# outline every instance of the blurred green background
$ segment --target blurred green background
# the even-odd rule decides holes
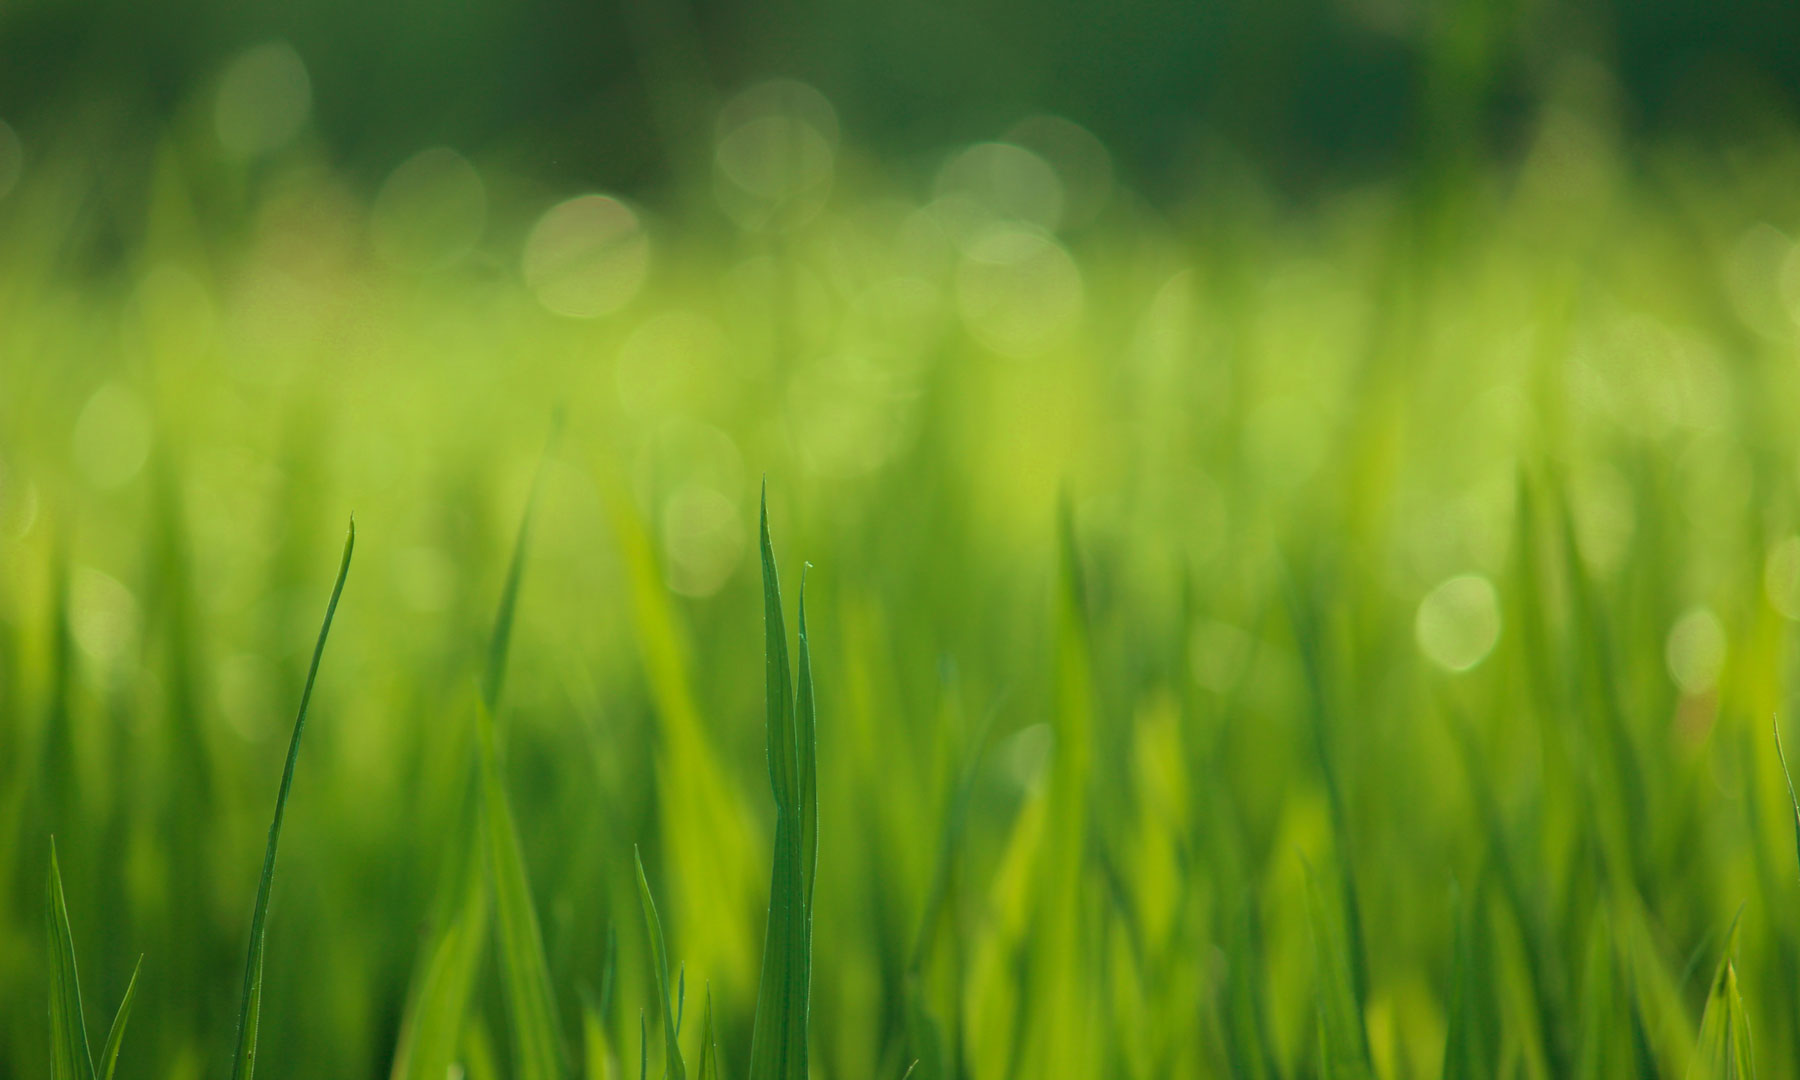
[[[1788,4],[1594,3],[662,4],[9,4],[0,10],[0,1076],[47,1075],[43,882],[55,834],[94,1028],[146,956],[122,1077],[224,1076],[261,849],[292,712],[348,513],[360,539],[300,758],[270,917],[262,1076],[386,1076],[421,969],[455,911],[476,695],[516,530],[535,506],[499,725],[570,1059],[635,1076],[636,1015],[654,996],[630,852],[641,847],[696,1014],[710,985],[729,1072],[746,1061],[771,858],[755,501],[763,477],[790,600],[805,561],[818,690],[821,829],[812,1046],[820,1077],[942,1077],[1685,1076],[1731,920],[1760,1069],[1780,1078],[1800,1055],[1800,879],[1769,719],[1789,701],[1800,594],[1800,9]],[[454,1048],[452,1077],[505,1077],[510,1036],[490,949]]]

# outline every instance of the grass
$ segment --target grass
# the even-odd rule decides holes
[[[548,311],[515,268],[545,199],[489,161],[491,224],[465,262],[427,272],[382,264],[358,201],[297,162],[229,181],[172,136],[158,194],[110,261],[83,258],[86,217],[50,214],[81,187],[52,154],[0,208],[0,668],[0,1075],[185,1080],[224,1075],[565,1080],[649,1076],[1031,1080],[1047,1076],[1446,1079],[1792,1075],[1800,1038],[1800,812],[1784,754],[1800,674],[1800,321],[1791,137],[1723,158],[1680,146],[1625,156],[1600,118],[1543,117],[1522,160],[1463,175],[1450,198],[1384,182],[1295,204],[1222,167],[1192,204],[1157,214],[1123,196],[1094,224],[1051,235],[843,160],[825,209],[790,206],[777,231],[732,229],[697,193],[645,207],[651,272],[617,314],[576,320]],[[358,577],[313,640],[318,571],[346,506],[359,508]],[[120,1007],[104,1041],[89,1041],[83,996]],[[819,564],[777,575],[774,535]]]

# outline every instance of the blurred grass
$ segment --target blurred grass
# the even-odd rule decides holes
[[[121,1078],[221,1075],[285,710],[304,677],[320,564],[352,506],[364,533],[298,768],[270,910],[258,1058],[262,1076],[625,1075],[646,1037],[708,1077],[749,1066],[770,866],[811,941],[811,974],[794,982],[809,1041],[781,1075],[964,1077],[1670,1076],[1753,1059],[1770,1076],[1800,1055],[1800,888],[1788,829],[1796,814],[1767,723],[1792,714],[1800,613],[1799,143],[1789,131],[1721,156],[1674,144],[1626,154],[1605,114],[1575,100],[1546,109],[1517,161],[1458,173],[1453,184],[1378,181],[1294,206],[1222,158],[1186,206],[1156,210],[1120,187],[1078,219],[1074,164],[1010,144],[960,152],[933,183],[858,156],[814,94],[784,83],[726,113],[712,187],[639,202],[541,189],[500,161],[424,156],[373,200],[352,193],[301,146],[257,162],[222,162],[179,129],[160,150],[153,190],[121,207],[71,143],[43,146],[0,209],[0,1060],[4,1075],[50,1074],[43,894],[54,832],[91,1001],[120,1001],[145,954]],[[817,680],[816,823],[779,840],[760,657],[757,475],[769,477],[769,530],[812,562],[803,682]],[[687,969],[708,993],[703,1019],[676,1042],[669,974]],[[655,893],[668,960],[637,930]],[[784,811],[805,810],[786,773],[773,777]]]

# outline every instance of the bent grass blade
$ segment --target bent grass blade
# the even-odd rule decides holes
[[[309,704],[324,649],[350,566],[355,540],[354,521],[352,517],[344,547],[340,567],[328,604],[304,685],[279,788],[251,923],[250,939],[239,1015],[237,1047],[233,1060],[232,1080],[252,1080],[259,1030],[267,912],[280,832],[292,783]]]

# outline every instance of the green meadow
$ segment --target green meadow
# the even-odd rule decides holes
[[[696,170],[651,196],[552,185],[494,156],[425,149],[370,185],[351,183],[305,142],[266,153],[226,107],[156,138],[136,184],[102,169],[81,134],[1,154],[0,463],[0,1075],[61,1080],[359,1077],[399,1080],[1277,1078],[1786,1077],[1800,1075],[1800,834],[1777,737],[1800,750],[1800,210],[1800,138],[1775,128],[1724,155],[1673,138],[1640,142],[1583,99],[1551,102],[1502,161],[1448,153],[1413,172],[1294,194],[1220,150],[1180,201],[1142,198],[1085,129],[1041,118],[921,165],[863,150],[815,91],[776,82],[732,100]]]

